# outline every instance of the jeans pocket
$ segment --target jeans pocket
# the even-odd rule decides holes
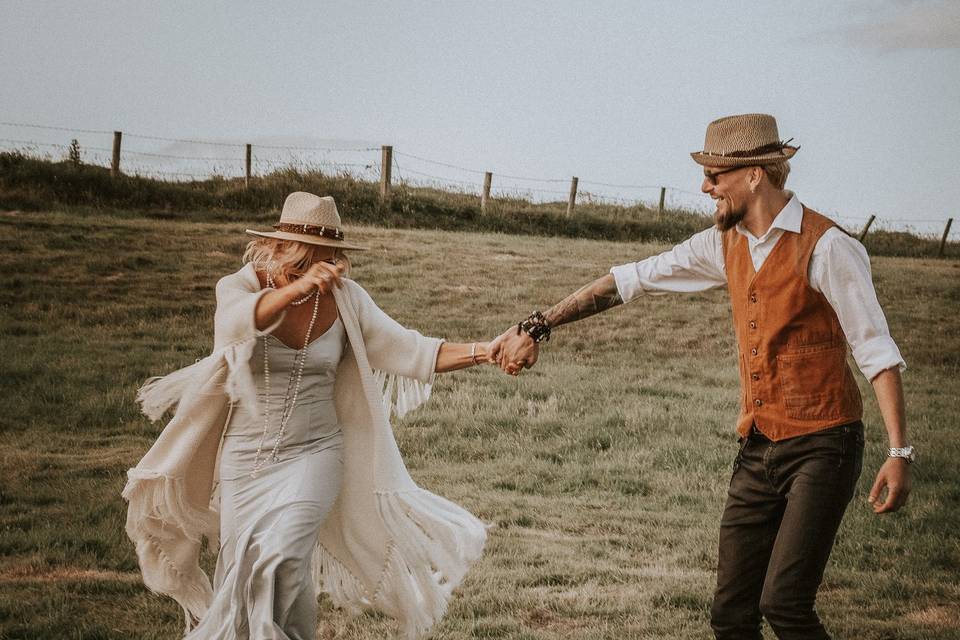
[[[849,469],[849,492],[851,497],[855,491],[857,483],[862,471],[864,446],[863,430],[861,425],[855,424],[844,427],[840,460],[840,467]]]
[[[746,447],[748,442],[748,438],[742,437],[738,439],[739,446],[737,453],[733,462],[732,469],[732,474],[736,474],[739,469],[741,465],[744,450]]]

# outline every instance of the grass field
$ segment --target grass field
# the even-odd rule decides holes
[[[718,524],[736,448],[737,372],[727,293],[716,291],[696,295],[651,297],[556,331],[536,368],[513,380],[490,367],[443,375],[430,402],[394,426],[409,468],[420,485],[455,500],[496,525],[486,554],[457,593],[436,639],[495,638],[538,639],[708,638]],[[133,549],[123,531],[125,505],[119,496],[125,472],[146,451],[161,427],[138,415],[133,393],[143,379],[190,363],[207,352],[212,338],[213,286],[220,275],[236,270],[245,239],[240,222],[163,221],[75,212],[0,214],[2,412],[0,421],[0,638],[146,639],[179,637],[182,620],[175,602],[148,594],[139,580]],[[960,261],[876,257],[873,275],[892,330],[909,366],[905,379],[910,437],[919,450],[913,494],[905,512],[878,518],[866,505],[866,493],[884,456],[886,440],[872,393],[863,380],[868,441],[859,492],[849,508],[820,594],[819,609],[837,638],[960,638],[960,427]],[[354,276],[391,316],[425,333],[462,341],[491,337],[532,309],[545,307],[612,266],[652,254],[664,245],[364,227],[348,230],[374,248],[354,259]],[[320,638],[385,638],[392,623],[374,614],[347,620],[323,601]]]

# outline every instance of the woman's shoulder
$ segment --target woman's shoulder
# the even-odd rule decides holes
[[[257,277],[255,269],[252,263],[247,263],[237,271],[226,275],[220,278],[216,286],[216,291],[219,292],[232,289],[237,289],[251,291],[256,291],[260,289],[260,283]]]
[[[340,290],[346,303],[350,305],[361,320],[364,318],[372,318],[382,313],[379,307],[370,294],[365,288],[354,280],[347,278],[341,278],[341,285]]]
[[[355,302],[364,302],[372,297],[370,295],[359,283],[352,279],[344,277],[341,280],[344,292]]]

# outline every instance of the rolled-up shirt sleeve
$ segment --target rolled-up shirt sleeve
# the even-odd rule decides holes
[[[836,313],[858,367],[869,381],[882,371],[895,367],[904,370],[906,365],[896,344],[890,335],[888,326],[873,285],[869,259],[865,249],[860,242],[837,229],[831,229],[819,240],[824,246],[818,246],[814,254],[817,259],[810,264],[810,284],[824,295]]]
[[[714,226],[694,235],[667,251],[640,261],[616,266],[609,271],[614,276],[620,298],[626,303],[644,294],[656,295],[671,292],[695,292],[726,285],[726,279],[720,233]]]

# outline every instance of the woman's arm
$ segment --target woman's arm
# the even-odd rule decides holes
[[[303,276],[277,289],[264,294],[257,303],[255,310],[255,326],[258,331],[262,331],[276,322],[285,309],[294,301],[307,295],[315,288],[319,289],[321,295],[326,295],[334,286],[338,286],[343,269],[339,266],[335,267],[325,262],[317,262],[311,266]]]
[[[444,342],[440,346],[436,361],[435,372],[440,373],[453,371],[491,362],[489,358],[489,342],[455,343]]]

